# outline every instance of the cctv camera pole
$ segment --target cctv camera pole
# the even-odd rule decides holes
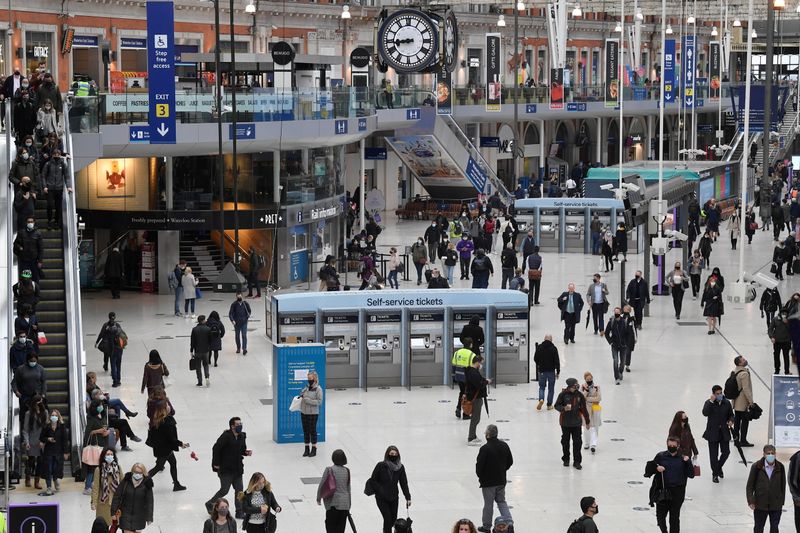
[[[751,77],[752,60],[753,0],[748,0],[748,15],[747,38],[745,97],[744,107],[740,104],[740,109],[744,110],[744,119],[742,143],[746,151],[749,146],[750,111],[751,101]],[[745,235],[745,212],[747,204],[747,158],[745,153],[741,160],[740,179],[740,235]],[[739,245],[739,278],[734,288],[733,296],[739,296],[740,302],[745,303],[746,285],[744,278],[744,247]],[[769,137],[769,124],[765,115],[764,131],[765,136]],[[771,33],[769,26],[766,33]],[[767,168],[763,168],[764,176]],[[772,11],[770,6],[767,11]]]

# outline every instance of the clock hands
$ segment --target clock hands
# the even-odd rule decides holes
[[[406,39],[398,40],[399,39],[394,40],[394,44],[398,45],[401,44],[409,44],[414,42],[414,39],[412,38],[408,38],[410,39]]]

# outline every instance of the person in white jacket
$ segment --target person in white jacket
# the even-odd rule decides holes
[[[189,310],[191,306],[191,317],[192,319],[196,318],[195,311],[195,302],[198,282],[196,277],[192,273],[191,267],[186,266],[181,282],[183,288],[184,302],[184,316],[188,316]]]
[[[584,449],[591,448],[591,453],[595,453],[598,442],[598,431],[602,421],[600,402],[601,402],[601,394],[599,386],[594,382],[592,373],[587,371],[584,375],[584,382],[580,388],[581,393],[585,396],[591,423],[588,429],[584,426]]]

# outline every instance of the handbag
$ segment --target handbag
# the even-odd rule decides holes
[[[763,409],[755,403],[754,403],[748,407],[747,412],[747,416],[749,420],[756,420],[761,417],[763,413]]]
[[[701,468],[699,464],[695,463],[693,463],[694,477],[700,477],[701,475]]]
[[[776,263],[774,262],[773,262],[770,267],[770,273],[775,274],[778,272],[778,268]]]
[[[475,395],[473,396],[472,400],[467,400],[466,395],[463,396],[461,402],[461,409],[464,415],[471,416],[473,412],[474,402],[478,395],[480,391],[476,391]]]
[[[97,444],[97,435],[91,435],[87,444],[83,449],[81,455],[81,462],[90,466],[98,466],[100,463],[100,457],[103,448]],[[94,444],[91,443],[94,438]]]
[[[48,339],[43,331],[39,331],[37,335],[39,345],[45,345],[48,343]]]
[[[683,277],[682,284],[682,288],[684,289],[688,289],[689,287],[689,281],[684,278]]]
[[[372,478],[368,478],[365,483],[364,492],[365,496],[371,496],[375,495],[376,491],[375,492],[374,486],[372,482]]]
[[[101,339],[102,340],[98,343],[97,348],[98,350],[104,353],[109,350],[108,349],[108,343],[105,337]]]
[[[663,471],[661,474],[661,487],[655,490],[654,497],[655,503],[660,504],[666,504],[670,502],[672,498],[671,492],[665,487],[664,482]]]
[[[189,370],[192,371],[196,371],[198,363],[196,357],[192,356],[189,361]]]
[[[293,398],[291,403],[289,407],[289,411],[292,412],[296,412],[300,411],[302,400],[301,396],[297,396]]]
[[[598,403],[593,403],[591,408],[593,412],[598,412],[602,410],[601,405]]]
[[[329,466],[326,472],[326,476],[323,482],[322,490],[320,491],[320,495],[321,499],[329,499],[333,496],[336,491],[337,487],[336,480],[333,472]]]
[[[196,287],[195,290],[195,298],[197,299],[201,299],[203,298],[203,294],[200,288]]]

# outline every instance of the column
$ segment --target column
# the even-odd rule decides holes
[[[652,142],[654,138],[654,116],[648,115],[646,118],[647,139],[645,149],[645,158],[648,160],[654,159],[654,155],[652,147]]]
[[[166,210],[172,210],[174,206],[173,179],[173,158],[170,156],[165,157],[165,182],[166,204]]]
[[[360,207],[360,211],[359,215],[360,219],[360,228],[365,229],[365,198],[366,194],[365,189],[366,184],[365,181],[365,141],[363,138],[359,141],[360,157],[360,197],[359,201]]]
[[[604,130],[603,129],[603,119],[599,117],[596,119],[597,123],[596,131],[597,129],[596,142],[596,162],[603,162],[602,153],[602,143]]]
[[[280,172],[280,168],[281,154],[280,150],[273,150],[273,203],[277,204],[281,203],[281,193]]]

